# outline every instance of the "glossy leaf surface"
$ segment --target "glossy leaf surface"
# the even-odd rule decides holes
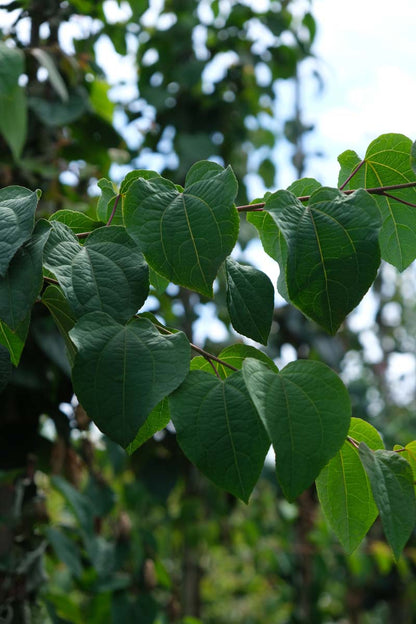
[[[16,330],[28,315],[40,291],[43,282],[42,267],[42,255],[49,228],[47,221],[39,221],[33,235],[17,252],[10,263],[5,276],[0,279],[0,319],[6,323],[11,330]]]

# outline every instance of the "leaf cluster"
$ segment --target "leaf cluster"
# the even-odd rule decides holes
[[[323,511],[348,553],[355,549],[380,512],[386,536],[397,559],[415,525],[414,471],[411,445],[388,452],[371,424],[352,418],[348,392],[336,373],[320,361],[298,360],[280,370],[261,350],[237,343],[215,357],[190,342],[184,332],[166,327],[162,321],[142,310],[149,294],[171,282],[209,299],[219,270],[226,272],[228,316],[236,331],[253,340],[267,345],[274,307],[274,286],[262,271],[239,263],[231,256],[239,233],[239,212],[248,212],[266,250],[280,266],[278,288],[288,301],[333,335],[374,282],[381,257],[401,270],[416,257],[408,242],[416,229],[416,220],[410,221],[409,210],[415,207],[416,177],[411,167],[412,142],[401,135],[382,135],[371,144],[362,162],[341,154],[340,188],[321,187],[316,180],[302,180],[267,196],[264,202],[236,207],[237,181],[232,169],[204,160],[190,167],[183,188],[151,171],[131,170],[117,190],[105,179],[90,231],[80,232],[79,213],[66,210],[35,222],[38,194],[21,187],[7,187],[0,192],[0,305],[2,356],[0,387],[6,387],[11,373],[10,363],[18,364],[33,305],[40,300],[49,311],[65,341],[74,391],[89,416],[106,435],[132,453],[172,419],[178,443],[187,457],[217,485],[248,503],[271,444],[275,452],[277,480],[288,501],[292,501],[316,480]],[[375,187],[373,174],[361,179],[360,172],[371,171],[381,180],[388,169],[387,184]],[[200,355],[191,360],[192,350]]]

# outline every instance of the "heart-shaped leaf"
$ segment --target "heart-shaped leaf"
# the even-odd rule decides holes
[[[147,297],[149,285],[148,276],[148,268],[141,251],[121,226],[102,227],[93,231],[82,247],[69,228],[64,224],[54,221],[49,239],[45,247],[44,266],[55,274],[76,316],[80,317],[86,313],[99,310],[111,315],[117,321],[124,322],[133,316],[143,304]]]
[[[178,387],[185,377],[189,369],[190,347],[186,336],[181,332],[163,337],[148,319],[142,318],[133,319],[125,326],[118,323],[108,315],[102,312],[85,314],[69,333],[78,350],[75,359],[72,376],[75,393],[90,417],[104,433],[124,447],[132,441],[154,407],[166,396]]]
[[[323,469],[316,480],[317,492],[324,513],[329,523],[345,550],[347,554],[351,554],[358,546],[376,519],[378,512],[367,475],[362,465],[357,448],[347,439],[338,452]],[[356,441],[365,443],[373,450],[385,448],[378,432],[368,423],[360,419],[352,418],[348,435]]]
[[[274,290],[273,285],[267,275],[253,267],[240,264],[230,257],[226,259],[227,303],[232,325],[236,331],[256,341],[266,345],[270,331],[274,307]]]
[[[343,184],[345,189],[368,188],[373,188],[412,182],[416,182],[416,176],[411,166],[412,141],[404,135],[398,134],[383,134],[370,144],[362,161],[356,153],[349,150],[340,155],[338,159],[341,166],[339,185]],[[416,204],[416,187],[388,191],[386,195],[376,194],[375,198],[382,215],[382,226],[380,232],[379,239],[382,258],[396,267],[400,271],[404,270],[416,257],[416,232],[415,207],[397,200],[402,200],[411,204]],[[350,181],[346,182],[352,174]]]
[[[359,455],[369,478],[374,498],[378,508],[386,537],[392,549],[396,560],[400,557],[401,553],[415,526],[416,514],[416,505],[413,481],[413,473],[410,464],[399,454],[393,451],[380,450],[372,451],[363,441],[359,447]]]
[[[300,360],[289,364],[277,374],[261,362],[250,358],[243,363],[244,379],[252,399],[272,442],[276,455],[276,474],[285,496],[292,501],[313,482],[322,469],[341,447],[347,434],[350,422],[351,408],[348,393],[340,378],[327,366],[317,361]]]
[[[279,191],[270,196],[265,205],[265,209],[275,221],[286,239],[287,248],[286,282],[291,302],[332,334],[336,332],[345,317],[360,301],[375,279],[380,260],[378,244],[378,230],[380,226],[379,211],[373,198],[361,189],[346,197],[336,189],[322,187],[312,194],[307,205],[302,204],[294,195],[287,191]]]
[[[0,278],[0,319],[6,323],[11,330],[16,330],[28,315],[40,291],[43,282],[42,267],[42,253],[49,231],[49,225],[47,221],[41,220],[37,224],[32,236],[17,252],[10,263],[5,276]]]
[[[134,240],[138,241],[149,264],[155,271],[169,280],[208,296],[212,296],[212,285],[221,264],[231,252],[237,240],[239,223],[238,214],[233,204],[237,191],[237,183],[231,168],[223,169],[214,163],[196,163],[188,174],[184,191],[178,191],[174,184],[162,178],[139,179],[131,183],[127,190],[123,206],[125,224],[128,232]]]
[[[210,479],[218,486],[228,491],[245,502],[247,502],[264,464],[265,457],[270,444],[266,433],[246,389],[241,372],[237,372],[223,381],[203,371],[192,370],[178,390],[169,397],[171,416],[176,429],[178,442],[187,457]]]
[[[30,236],[33,230],[35,222],[35,213],[38,201],[37,194],[23,187],[17,186],[10,186],[0,190],[0,276],[4,276],[11,260],[17,251]]]

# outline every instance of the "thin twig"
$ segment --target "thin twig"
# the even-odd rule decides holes
[[[192,343],[190,343],[191,348],[195,351],[201,355],[212,364],[212,360],[220,364],[229,368],[234,371],[238,371],[239,369],[231,365],[212,354]],[[164,333],[172,335],[174,333],[162,325],[154,323],[154,326],[161,331],[165,332]]]
[[[55,279],[47,276],[43,276],[44,281],[46,281],[52,284],[54,284],[59,285],[59,284],[58,280]]]
[[[213,363],[211,358],[209,358],[205,357],[206,360],[212,368],[214,372],[218,379],[222,379],[221,378],[217,369]]]
[[[115,201],[112,212],[106,224],[106,226],[110,226],[111,223],[115,215],[117,208],[121,195],[122,194],[118,194]]]
[[[403,189],[416,187],[416,180],[415,182],[411,182],[381,187],[374,187],[365,189],[368,193],[373,194],[385,195],[386,191]],[[262,211],[265,205],[265,202],[259,203],[239,206],[235,209],[240,212],[247,212]],[[353,189],[343,190],[339,189],[344,195],[350,195],[359,189]],[[298,200],[302,202],[310,199],[311,195],[306,195],[297,197]],[[415,206],[395,196],[395,200],[408,205]]]
[[[347,441],[351,443],[351,445],[355,447],[357,450],[359,447],[359,442],[350,436],[347,436]]]
[[[339,190],[343,190],[348,183],[354,176],[359,170],[365,162],[365,160],[362,160],[354,169],[344,182],[339,188]]]
[[[409,202],[402,199],[389,193],[385,192],[383,192],[382,195],[389,198],[397,201],[403,204],[411,207],[416,208],[416,203]]]

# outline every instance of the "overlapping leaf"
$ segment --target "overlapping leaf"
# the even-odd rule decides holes
[[[255,226],[258,231],[264,251],[273,259],[278,262],[280,270],[277,284],[277,288],[281,296],[289,302],[289,296],[287,290],[286,277],[287,245],[285,239],[282,233],[276,223],[267,211],[263,210],[258,212],[247,212],[247,220]]]
[[[231,252],[237,239],[239,222],[237,212],[233,204],[237,189],[237,183],[231,168],[223,169],[214,163],[197,163],[191,169],[188,174],[184,191],[180,192],[172,182],[159,177],[146,180],[141,177],[129,185],[123,205],[124,219],[127,230],[133,239],[139,242],[150,266],[157,272],[169,280],[208,296],[212,296],[212,285],[220,265]]]
[[[126,450],[129,455],[133,454],[133,453],[156,433],[160,431],[166,427],[170,420],[170,415],[168,399],[165,397],[152,411],[138,431],[133,441],[127,446]]]
[[[232,368],[240,370],[242,368],[244,360],[249,357],[262,361],[272,370],[279,372],[273,361],[263,352],[249,345],[238,343],[225,348],[221,351],[218,357],[221,362],[217,362],[213,360],[210,362],[202,356],[198,356],[192,359],[190,366],[191,370],[203,370],[215,375],[217,373],[223,379],[225,379],[236,371]]]
[[[10,263],[5,276],[0,278],[0,319],[7,324],[11,330],[16,330],[27,317],[40,291],[43,282],[42,267],[42,253],[48,235],[49,227],[48,223],[42,220],[38,222],[32,237],[18,250]]]
[[[416,503],[415,498],[413,472],[409,463],[396,452],[383,450],[372,451],[363,441],[359,447],[359,455],[369,478],[374,498],[378,508],[386,537],[393,551],[396,560],[400,557],[401,553],[415,526],[416,514]]]
[[[81,404],[100,429],[112,439],[125,447],[133,441],[139,429],[144,423],[150,413],[162,399],[179,386],[189,370],[190,350],[189,342],[182,332],[166,336],[160,334],[150,321],[144,318],[138,318],[131,321],[125,326],[118,323],[108,315],[102,312],[85,314],[69,333],[78,350],[75,359],[72,377],[75,391]]]
[[[372,525],[378,514],[367,475],[362,465],[357,448],[347,439],[338,452],[323,469],[316,480],[318,496],[325,515],[331,527],[339,539],[347,554],[351,554],[357,547]],[[373,450],[384,448],[382,440],[378,432],[368,423],[360,419],[352,418],[348,435],[356,441],[365,443]]]
[[[20,359],[26,340],[29,328],[31,314],[29,313],[23,321],[17,326],[15,330],[11,330],[6,324],[0,321],[0,343],[8,349],[11,361],[14,366],[18,366]]]
[[[38,199],[37,194],[23,187],[17,186],[10,186],[0,190],[0,276],[4,276],[11,260],[17,251],[29,238],[33,230],[35,222],[35,215]]]
[[[230,492],[243,501],[247,502],[261,471],[270,442],[247,391],[240,370],[223,381],[201,370],[193,370],[175,393],[169,397],[171,416],[176,429],[178,442],[187,457],[209,478],[218,486]]]
[[[58,221],[65,224],[76,234],[88,232],[103,226],[105,224],[99,221],[95,221],[85,214],[81,212],[72,210],[64,209],[65,210],[60,210],[50,216],[50,221]]]
[[[290,301],[333,335],[346,316],[359,302],[375,279],[380,260],[378,244],[378,230],[380,226],[380,216],[374,199],[362,189],[349,196],[342,195],[338,190],[322,187],[312,194],[306,206],[288,191],[279,191],[270,196],[265,205],[265,209],[274,220],[285,237],[287,247],[286,280]]]
[[[231,322],[236,331],[256,341],[266,345],[270,331],[274,307],[274,288],[268,276],[254,267],[240,264],[230,257],[226,259],[227,304]]]
[[[350,150],[340,155],[338,159],[341,166],[339,185],[343,184],[361,162],[363,162],[344,189],[369,188],[416,182],[416,176],[411,166],[411,159],[412,141],[403,135],[399,134],[383,134],[370,144],[367,150],[363,161],[356,153]],[[394,198],[400,199],[411,204],[416,204],[416,187],[388,191],[388,196],[374,195],[382,215],[382,225],[379,238],[382,258],[395,266],[402,272],[416,257],[416,223],[414,206],[403,203]]]
[[[337,375],[330,369],[320,362],[301,360],[289,364],[277,374],[261,362],[248,358],[243,365],[244,379],[252,399],[272,442],[276,455],[276,473],[284,494],[289,500],[293,500],[314,481],[322,469],[341,447],[347,434],[350,422],[351,408],[347,390]]]
[[[109,314],[122,323],[132,317],[143,304],[147,297],[149,285],[148,278],[148,267],[140,250],[122,226],[103,227],[93,231],[88,238],[85,245],[81,246],[69,228],[61,223],[52,221],[53,228],[45,248],[44,266],[55,274],[76,316],[80,316],[97,309]]]
[[[69,337],[69,332],[73,327],[75,323],[75,316],[72,311],[67,300],[64,296],[61,289],[55,285],[49,285],[43,294],[42,299],[42,303],[48,308],[55,323],[65,342],[68,358],[71,365],[73,364],[76,352],[75,346]]]

